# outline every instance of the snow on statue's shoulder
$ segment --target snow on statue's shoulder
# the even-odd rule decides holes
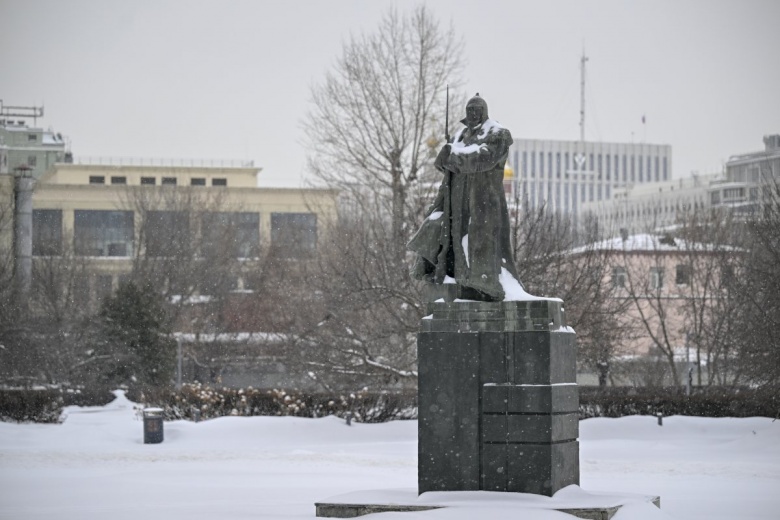
[[[506,128],[496,121],[492,119],[487,119],[482,125],[481,131],[478,137],[481,139],[483,139],[492,133],[496,133],[503,130],[506,130]]]

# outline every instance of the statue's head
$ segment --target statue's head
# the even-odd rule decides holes
[[[466,107],[466,117],[465,122],[470,127],[474,127],[482,123],[488,119],[488,109],[486,101],[477,94],[468,101]]]

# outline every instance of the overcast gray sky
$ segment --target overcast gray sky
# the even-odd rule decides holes
[[[374,30],[382,14],[393,5],[405,12],[420,2],[400,0],[262,1],[120,1],[0,0],[0,97],[5,105],[45,105],[44,125],[68,136],[77,156],[251,159],[261,168],[261,186],[300,186],[307,180],[301,123],[308,109],[309,87],[331,67],[349,35]],[[491,116],[522,138],[577,139],[579,135],[579,60],[584,42],[588,57],[586,139],[626,142],[644,140],[673,145],[673,176],[718,172],[729,155],[762,149],[762,135],[780,132],[780,35],[780,3],[776,0],[565,1],[431,0],[425,2],[445,26],[451,23],[465,41],[467,94],[478,91],[489,103]]]

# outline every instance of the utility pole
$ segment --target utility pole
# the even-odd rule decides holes
[[[586,62],[588,61],[588,57],[585,55],[584,46],[583,47],[583,53],[581,57],[580,63],[581,75],[581,94],[580,117],[580,141],[583,142],[585,141],[585,76]]]

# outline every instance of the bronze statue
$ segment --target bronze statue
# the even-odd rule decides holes
[[[512,139],[510,131],[488,117],[488,109],[486,101],[477,94],[466,104],[466,118],[460,121],[465,125],[442,147],[435,161],[435,167],[444,174],[436,199],[428,210],[422,226],[406,246],[419,255],[413,269],[413,276],[435,284],[454,283],[468,289],[469,299],[500,301],[506,298],[508,288],[522,287],[518,282],[511,248],[508,212],[503,186],[504,169]]]

